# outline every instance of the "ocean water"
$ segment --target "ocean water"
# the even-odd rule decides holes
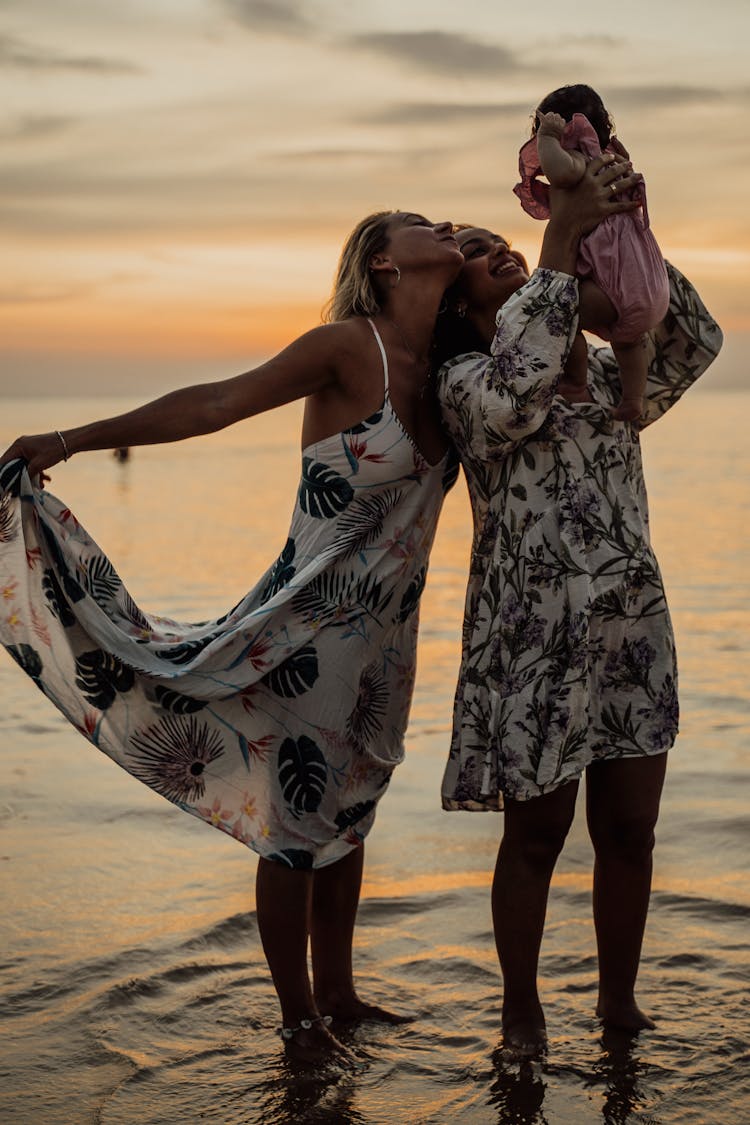
[[[363,1024],[348,1037],[362,1064],[354,1074],[303,1075],[288,1066],[274,1030],[279,1020],[254,921],[254,854],[177,810],[118,769],[69,727],[4,653],[0,653],[0,737],[3,784],[0,799],[0,1122],[41,1124],[160,1125],[211,1121],[226,1125],[295,1122],[365,1125],[506,1125],[739,1125],[750,1121],[747,784],[750,771],[750,497],[749,394],[696,390],[643,437],[654,537],[668,589],[680,653],[682,732],[671,759],[657,840],[653,897],[639,980],[640,1003],[657,1019],[657,1029],[632,1037],[604,1033],[595,1018],[596,969],[590,899],[592,853],[579,813],[554,876],[541,962],[541,984],[551,1040],[547,1060],[518,1065],[498,1052],[501,991],[491,929],[489,886],[502,819],[497,815],[441,812],[439,786],[448,743],[469,543],[469,507],[461,481],[447,501],[423,602],[419,671],[405,762],[396,773],[366,848],[365,882],[354,953],[362,995],[415,1014],[414,1022],[395,1028]],[[114,561],[137,601],[148,609],[194,620],[227,610],[248,589],[284,543],[299,471],[297,406],[204,439],[135,451],[129,463],[117,464],[108,452],[84,455],[54,470],[52,484]],[[1,448],[18,432],[66,426],[115,412],[126,404],[91,400],[4,402],[0,424]]]

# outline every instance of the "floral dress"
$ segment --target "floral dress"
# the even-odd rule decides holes
[[[442,789],[444,809],[502,809],[503,796],[529,800],[577,777],[595,759],[660,754],[673,744],[678,728],[677,677],[673,634],[659,568],[650,543],[647,502],[639,446],[639,430],[659,418],[712,362],[721,347],[722,334],[688,281],[669,265],[670,305],[666,318],[651,335],[645,416],[636,423],[614,420],[611,409],[619,392],[616,363],[609,348],[589,349],[589,389],[594,402],[574,405],[556,393],[556,385],[577,328],[577,282],[569,276],[541,269],[501,308],[490,355],[462,355],[440,368],[438,390],[445,421],[464,464],[474,515],[474,538],[464,621],[461,670],[455,700],[452,741]]]
[[[85,737],[135,777],[189,813],[238,839],[265,857],[302,869],[330,864],[361,843],[374,821],[376,806],[401,758],[414,678],[419,602],[443,495],[457,477],[457,461],[451,452],[436,465],[428,464],[398,420],[390,401],[386,353],[373,323],[386,381],[382,408],[364,421],[303,450],[301,480],[289,535],[279,557],[242,601],[225,616],[198,625],[182,624],[143,612],[133,601],[111,563],[67,508],[50,493],[33,489],[22,461],[10,462],[0,473],[0,588],[7,611],[0,623],[0,637],[15,661]]]

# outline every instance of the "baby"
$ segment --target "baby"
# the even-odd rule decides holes
[[[668,280],[663,258],[649,226],[644,183],[640,184],[634,194],[641,204],[640,210],[608,216],[589,234],[581,239],[577,266],[580,327],[610,341],[620,371],[621,399],[613,414],[620,420],[637,420],[642,414],[647,372],[644,334],[663,320],[669,304]],[[537,109],[531,138],[519,151],[520,182],[514,189],[525,211],[537,219],[549,218],[549,187],[538,178],[543,174],[552,187],[570,187],[580,180],[589,161],[607,151],[621,154],[625,151],[614,137],[613,123],[599,95],[587,85],[564,86],[545,97]],[[574,380],[585,383],[586,345],[580,333],[577,337],[565,372]]]

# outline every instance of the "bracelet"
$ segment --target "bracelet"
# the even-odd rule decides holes
[[[62,445],[63,451],[63,458],[66,463],[70,456],[67,445],[62,433],[58,430],[53,431],[58,437]]]

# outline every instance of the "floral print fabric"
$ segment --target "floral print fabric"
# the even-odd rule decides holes
[[[456,479],[458,463],[448,454],[436,467],[426,462],[402,427],[389,401],[386,354],[373,325],[386,373],[383,407],[365,421],[304,450],[297,501],[288,538],[276,561],[237,607],[218,619],[191,626],[146,613],[134,603],[109,560],[61,501],[32,486],[22,462],[12,462],[0,471],[0,588],[5,609],[0,635],[11,656],[45,694],[91,742],[139,780],[191,814],[238,839],[263,856],[297,868],[323,867],[361,843],[372,825],[377,803],[401,757],[414,677],[419,599],[443,494]]]
[[[448,809],[500,809],[504,795],[525,801],[577,777],[592,760],[661,753],[672,746],[678,727],[677,677],[673,635],[659,567],[650,544],[647,503],[639,445],[639,429],[659,418],[711,363],[721,347],[722,334],[688,281],[670,265],[670,306],[666,318],[651,335],[645,416],[636,425],[611,417],[619,391],[616,362],[609,348],[589,349],[589,389],[594,402],[574,405],[555,392],[577,325],[577,282],[568,276],[541,269],[500,309],[491,355],[462,355],[443,366],[437,380],[445,420],[464,466],[474,515],[474,538],[464,621],[461,671],[456,694],[451,748],[443,783],[443,806]]]

